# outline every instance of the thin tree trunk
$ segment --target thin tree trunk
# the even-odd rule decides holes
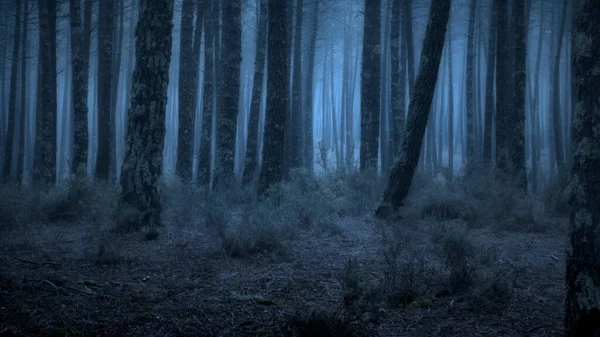
[[[113,34],[113,20],[114,0],[103,0],[99,3],[98,36],[98,86],[97,84],[98,95],[97,116],[98,114],[97,126],[98,142],[95,174],[97,178],[104,179],[109,179],[110,157],[112,141],[110,140],[111,134],[111,108],[112,62],[113,48],[112,44]]]
[[[314,67],[316,55],[316,46],[319,23],[320,7],[320,0],[315,0],[314,3],[312,20],[311,25],[311,35],[309,41],[307,61],[308,61],[306,68],[307,76],[306,103],[304,118],[304,155],[305,165],[311,175],[314,169],[313,161],[314,155],[313,124],[313,104]]]
[[[268,24],[267,51],[268,55],[267,74],[267,96],[263,153],[263,161],[259,178],[258,191],[261,195],[266,193],[270,186],[281,181],[283,176],[283,160],[285,124],[285,118],[289,103],[289,80],[290,76],[288,46],[290,42],[287,37],[288,27],[287,13],[288,9],[285,1],[269,1],[268,8]]]
[[[215,73],[214,69],[215,49],[215,40],[218,35],[215,29],[215,14],[218,10],[215,0],[208,0],[207,8],[209,8],[207,15],[204,18],[204,46],[204,75],[203,92],[202,122],[198,163],[197,180],[200,185],[209,185],[211,176],[211,163],[212,131],[214,110],[215,90],[214,85]]]
[[[70,170],[72,174],[76,174],[81,169],[83,170],[87,164],[88,142],[88,109],[87,105],[88,81],[88,69],[86,65],[89,65],[89,39],[87,47],[84,44],[85,37],[81,21],[80,10],[81,2],[78,0],[70,0],[71,47],[73,75],[72,81],[73,121],[73,158],[71,164]]]
[[[527,34],[525,28],[525,8],[523,0],[515,0],[513,3],[513,8],[515,48],[515,62],[514,79],[515,83],[513,117],[510,119],[511,125],[510,129],[512,134],[510,145],[510,151],[511,165],[516,179],[523,190],[527,191],[527,185],[525,147],[525,105],[526,83]]]
[[[507,42],[508,34],[508,25],[507,16],[508,0],[496,0],[497,22],[497,38],[496,42],[497,46],[496,79],[497,96],[496,103],[496,164],[499,169],[509,175],[510,163],[509,151],[510,131],[510,113],[508,103],[513,94],[509,91],[510,80],[509,65],[510,50]]]
[[[250,108],[250,113],[248,127],[248,133],[246,145],[245,162],[242,180],[243,185],[254,181],[258,164],[259,145],[258,142],[258,133],[263,131],[258,129],[259,123],[264,81],[264,72],[266,64],[266,60],[268,12],[268,0],[260,0],[258,28],[256,46],[255,65]]]
[[[466,70],[466,120],[466,158],[468,163],[472,161],[474,153],[474,133],[475,87],[474,77],[475,77],[474,65],[475,33],[474,34],[475,26],[475,16],[477,0],[470,0],[469,13],[467,45]],[[517,0],[521,2],[524,0]]]
[[[450,28],[448,32],[447,58],[448,62],[448,91],[449,89],[448,98],[448,165],[450,173],[450,177],[452,178],[454,174],[454,94],[453,90],[454,86],[453,78],[452,45],[452,33]]]
[[[488,37],[488,50],[486,64],[486,82],[485,105],[484,128],[484,140],[483,155],[484,161],[492,162],[492,121],[494,117],[494,82],[495,78],[494,74],[495,70],[496,48],[497,15],[496,10],[498,0],[493,0],[491,9],[490,10],[490,29]]]
[[[568,0],[564,0],[562,7],[557,45],[555,52],[553,66],[551,97],[552,97],[552,123],[551,121],[552,128],[555,159],[558,172],[562,172],[565,168],[565,164],[563,146],[563,141],[561,129],[560,102],[560,60],[564,36],[565,35]]]
[[[116,45],[111,56],[111,97],[110,120],[110,141],[109,145],[110,149],[109,177],[111,181],[116,181],[117,173],[117,143],[116,139],[117,135],[117,121],[119,120],[116,108],[118,103],[119,81],[121,74],[121,60],[123,40],[124,20],[124,0],[115,0],[114,9],[116,12],[113,18],[113,45]]]
[[[25,143],[27,127],[26,123],[27,105],[27,79],[28,75],[27,71],[28,49],[28,31],[29,9],[29,0],[24,0],[23,29],[23,37],[21,61],[21,94],[20,124],[20,135],[17,168],[17,178],[20,184],[23,180],[24,165]]]
[[[451,1],[445,0],[432,0],[429,18],[424,40],[421,60],[427,60],[427,62],[421,62],[419,71],[410,103],[408,116],[407,131],[401,147],[401,153],[391,169],[388,182],[381,203],[375,212],[377,217],[385,218],[400,207],[408,193],[418,160],[420,148],[422,144],[433,97],[433,89],[437,81],[438,73],[450,11]]]
[[[301,128],[303,108],[302,107],[302,78],[303,74],[302,63],[302,55],[303,9],[303,0],[296,0],[294,44],[292,88],[292,111],[290,128],[286,134],[290,137],[290,168],[297,168],[301,166],[302,159],[300,150],[301,148],[301,136],[302,132]]]
[[[403,31],[404,35],[402,38],[406,40],[406,44],[408,79],[408,88],[409,94],[412,99],[413,95],[413,89],[415,81],[415,63],[414,59],[415,55],[414,51],[413,32],[412,4],[412,0],[403,0],[403,16],[404,27]]]
[[[401,57],[401,47],[405,47],[405,37],[402,36],[403,43],[400,42],[401,34],[401,11],[400,0],[392,0],[391,27],[391,32],[390,36],[391,40],[390,48],[391,64],[391,139],[392,148],[391,146],[392,159],[395,159],[400,146],[400,143],[403,137],[405,128],[406,82],[406,58]],[[402,54],[406,55],[406,48],[402,48]]]

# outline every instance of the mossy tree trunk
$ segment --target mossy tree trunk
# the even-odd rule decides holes
[[[140,0],[140,17],[136,29],[136,62],[133,77],[131,104],[128,117],[127,147],[120,178],[121,192],[119,202],[119,211],[133,210],[135,215],[127,219],[127,229],[134,230],[145,226],[152,227],[161,226],[161,205],[157,185],[162,172],[162,157],[166,130],[165,125],[169,68],[171,56],[173,4],[173,0]]]
[[[364,15],[364,25],[362,57],[361,85],[360,140],[360,171],[377,170],[378,159],[379,127],[380,111],[381,79],[381,53],[380,49],[381,37],[381,0],[365,0]]]
[[[178,108],[179,123],[178,130],[176,168],[177,175],[186,182],[191,180],[192,176],[192,166],[194,127],[194,114],[193,107],[194,93],[192,89],[196,84],[194,80],[193,65],[197,56],[193,54],[194,12],[194,0],[183,0],[181,9],[182,15],[181,19],[180,42],[180,62],[178,92],[179,101]],[[196,24],[201,24],[200,17]]]
[[[73,159],[71,165],[71,173],[75,174],[79,168],[87,166],[88,142],[88,109],[87,104],[88,82],[88,71],[86,58],[88,58],[89,48],[86,50],[84,43],[84,32],[81,20],[81,2],[78,0],[70,0],[69,4],[70,6],[71,46],[73,75],[72,82],[73,120]]]
[[[570,249],[567,256],[566,281],[567,285],[565,329],[567,337],[600,337],[600,170],[600,103],[598,92],[600,85],[600,27],[600,3],[596,0],[579,0],[574,3],[573,11],[574,17],[574,33],[572,66],[576,96],[574,97],[576,108],[573,115],[572,142],[574,158],[573,169],[570,220]]]
[[[289,103],[289,80],[290,76],[288,46],[290,42],[287,37],[288,27],[288,7],[286,1],[269,0],[268,11],[267,60],[267,100],[265,126],[262,156],[262,164],[259,179],[258,190],[259,194],[264,194],[270,186],[281,181],[283,176],[284,135],[285,131],[285,118]]]
[[[388,181],[381,203],[376,211],[376,217],[385,218],[402,205],[403,199],[407,196],[411,183],[417,165],[434,93],[438,75],[438,70],[441,58],[450,10],[451,0],[433,0],[431,4],[429,20],[426,30],[418,75],[410,102],[407,123],[407,131],[402,143],[399,155],[391,169]]]
[[[215,74],[214,69],[215,46],[214,39],[218,31],[215,30],[214,17],[218,12],[217,5],[214,0],[209,0],[206,4],[208,12],[204,19],[204,38],[205,42],[204,53],[204,74],[203,93],[202,121],[198,162],[197,181],[199,185],[209,185],[211,176],[211,155],[212,133],[214,102],[214,78]]]
[[[247,184],[254,181],[258,164],[258,154],[259,146],[258,139],[259,127],[260,113],[263,90],[264,78],[264,72],[266,64],[267,33],[268,13],[268,0],[260,0],[258,26],[256,45],[255,65],[250,108],[250,113],[248,125],[248,133],[246,146],[245,160],[242,183]]]
[[[215,182],[218,184],[231,182],[234,177],[234,163],[236,139],[236,133],[239,99],[240,77],[240,70],[242,58],[242,41],[241,0],[228,0],[223,2],[222,7],[222,16],[226,23],[222,27],[220,62],[218,63],[219,67],[220,79],[223,83],[220,86],[220,100],[219,113],[217,117],[217,162]]]

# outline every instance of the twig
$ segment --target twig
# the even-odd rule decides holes
[[[44,262],[42,263],[29,260],[20,258],[9,253],[2,249],[0,249],[0,253],[1,252],[6,255],[21,262],[30,264],[42,266],[47,265],[59,266],[62,264],[50,262]]]

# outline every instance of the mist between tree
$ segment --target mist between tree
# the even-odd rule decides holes
[[[600,220],[598,96],[600,48],[600,4],[593,0],[139,0],[0,0],[0,248],[0,315],[0,334],[38,335],[375,336],[551,336],[592,336],[600,330],[597,226]]]

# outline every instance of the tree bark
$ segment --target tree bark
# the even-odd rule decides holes
[[[378,158],[378,148],[381,86],[380,80],[381,76],[381,54],[380,50],[381,34],[381,0],[365,0],[364,30],[363,39],[361,83],[361,110],[360,171],[377,170]]]
[[[485,105],[484,128],[484,138],[483,155],[484,161],[491,163],[492,161],[492,121],[494,117],[494,83],[495,77],[494,75],[496,62],[496,42],[497,20],[497,16],[496,9],[498,0],[492,0],[492,5],[490,9],[490,29],[488,37],[488,50],[486,62],[486,82]]]
[[[70,169],[72,174],[76,174],[79,169],[84,169],[87,164],[88,144],[88,128],[87,124],[88,116],[87,98],[88,88],[88,69],[89,61],[86,62],[89,52],[89,41],[87,46],[84,45],[84,32],[81,20],[81,2],[78,0],[70,0],[71,45],[73,76],[72,80],[73,122],[73,158]],[[85,1],[91,3],[91,0]]]
[[[392,146],[391,150],[392,156],[392,160],[396,158],[405,129],[406,84],[406,59],[401,57],[401,43],[400,38],[405,39],[404,35],[401,38],[401,11],[400,0],[392,0],[391,27],[391,32],[390,36],[391,40],[390,48],[391,64],[391,141]],[[404,47],[403,51],[405,55]]]
[[[190,181],[192,177],[193,142],[194,136],[194,119],[195,111],[192,110],[194,97],[194,91],[191,89],[197,84],[194,80],[195,74],[192,68],[197,56],[193,52],[194,14],[194,0],[182,0],[182,10],[180,41],[180,63],[178,88],[179,106],[178,112],[179,120],[177,146],[176,171],[177,175],[184,181]],[[196,24],[202,24],[199,17]]]
[[[452,178],[454,174],[454,107],[454,94],[453,90],[454,86],[453,78],[452,45],[452,33],[450,28],[448,32],[447,58],[448,62],[448,91],[449,89],[448,98],[448,165],[450,173],[450,177]]]
[[[467,46],[466,69],[466,104],[466,158],[468,163],[472,161],[474,153],[474,133],[475,87],[474,77],[475,77],[474,67],[475,27],[475,16],[477,0],[470,0],[469,11]],[[522,3],[523,0],[517,0]]]
[[[17,81],[18,71],[19,49],[21,38],[21,0],[17,0],[15,3],[15,24],[13,42],[10,82],[9,94],[8,125],[4,154],[5,156],[4,161],[3,174],[5,182],[10,180],[11,169],[13,161],[13,147],[15,139],[15,128],[17,109],[16,110],[17,100]]]
[[[411,183],[419,158],[419,154],[425,131],[438,75],[438,70],[442,53],[450,11],[451,1],[447,0],[432,0],[428,23],[423,44],[420,67],[413,94],[410,101],[407,128],[407,132],[402,142],[401,151],[390,172],[389,179],[381,203],[376,211],[376,217],[385,218],[400,207],[409,190]]]
[[[600,335],[600,249],[600,238],[599,234],[600,222],[600,157],[600,102],[598,98],[598,88],[600,84],[600,43],[600,2],[593,0],[582,0],[573,3],[574,25],[573,57],[572,64],[574,74],[576,95],[575,100],[576,108],[573,115],[572,136],[573,155],[574,153],[570,218],[570,249],[567,256],[566,279],[567,286],[565,327],[566,337],[591,337]]]
[[[509,142],[510,140],[510,118],[509,101],[512,97],[512,93],[509,90],[510,83],[509,79],[510,73],[509,71],[510,45],[507,41],[508,35],[508,25],[507,16],[508,0],[496,0],[497,24],[497,35],[496,44],[497,48],[496,63],[496,128],[496,165],[503,173],[510,174]]]
[[[301,149],[302,119],[303,108],[302,107],[302,78],[303,74],[302,63],[302,57],[303,7],[304,7],[303,0],[296,0],[295,21],[294,29],[295,29],[294,37],[293,66],[292,89],[292,110],[290,127],[287,131],[286,135],[290,138],[289,168],[297,168],[301,166],[302,159],[300,149]]]
[[[27,79],[28,75],[27,71],[28,49],[28,31],[29,9],[29,0],[24,0],[23,29],[23,37],[21,61],[21,100],[20,121],[19,125],[20,129],[20,133],[18,157],[16,177],[21,184],[23,180],[25,144],[26,134],[27,129],[25,116],[27,115]]]
[[[99,2],[98,37],[98,83],[97,88],[98,92],[97,113],[97,132],[98,142],[96,164],[95,176],[100,179],[109,179],[109,172],[111,156],[111,145],[114,144],[110,141],[111,131],[111,108],[112,62],[113,48],[112,44],[113,34],[113,20],[114,0],[103,0]]]
[[[258,162],[258,154],[259,148],[258,137],[258,133],[263,131],[259,129],[260,114],[264,80],[264,72],[266,64],[267,33],[268,13],[268,0],[260,0],[258,28],[256,44],[255,66],[254,73],[248,129],[245,158],[245,162],[243,174],[242,183],[247,185],[255,179]]]
[[[236,139],[236,131],[239,99],[240,77],[240,69],[242,58],[242,45],[241,0],[228,0],[223,3],[223,18],[227,20],[227,24],[223,25],[222,39],[221,44],[221,62],[219,63],[222,73],[221,99],[217,126],[218,130],[217,135],[217,160],[216,179],[217,185],[222,182],[232,181],[234,177],[234,163]]]
[[[510,157],[514,176],[517,180],[519,185],[523,190],[527,191],[527,185],[525,149],[525,106],[526,80],[527,36],[525,28],[525,8],[523,0],[515,0],[513,3],[513,8],[515,48],[515,67],[514,76],[515,84],[513,117],[510,119],[511,125],[510,129],[512,134],[510,145]]]
[[[132,100],[128,118],[127,148],[124,160],[120,179],[121,191],[119,201],[119,211],[133,210],[135,215],[126,218],[122,230],[138,230],[145,226],[152,228],[161,225],[161,215],[162,209],[157,185],[162,172],[162,154],[164,145],[167,92],[169,77],[169,68],[171,56],[173,4],[173,0],[140,0],[140,18],[136,28],[136,64],[133,76]]]
[[[320,0],[315,0],[314,3],[312,20],[311,25],[311,34],[308,49],[308,62],[306,67],[307,77],[306,99],[306,103],[303,126],[304,134],[304,152],[303,157],[309,173],[312,174],[314,169],[313,161],[314,155],[313,124],[313,98],[314,88],[313,84],[314,78],[314,67],[316,55],[316,46],[319,23],[320,7]]]
[[[285,124],[285,118],[289,103],[289,63],[288,46],[290,42],[287,38],[288,24],[287,15],[288,9],[285,1],[269,0],[268,11],[268,24],[267,51],[268,55],[267,74],[267,101],[263,153],[263,161],[259,178],[258,191],[260,195],[265,194],[272,185],[281,181],[283,176],[283,160]]]
[[[215,73],[214,69],[215,49],[215,37],[218,36],[214,22],[217,11],[217,5],[214,0],[208,0],[207,6],[209,14],[204,17],[204,36],[205,41],[204,56],[204,74],[203,93],[202,122],[198,163],[197,180],[200,185],[209,185],[211,177],[211,162],[212,132],[215,92],[214,83]]]
[[[562,172],[565,168],[565,164],[563,146],[563,139],[561,129],[560,95],[560,61],[563,43],[566,27],[566,21],[568,0],[564,0],[563,2],[560,21],[559,32],[557,39],[557,47],[555,51],[553,63],[552,86],[551,93],[552,101],[551,105],[552,117],[551,123],[552,127],[554,148],[553,149],[558,172]]]

